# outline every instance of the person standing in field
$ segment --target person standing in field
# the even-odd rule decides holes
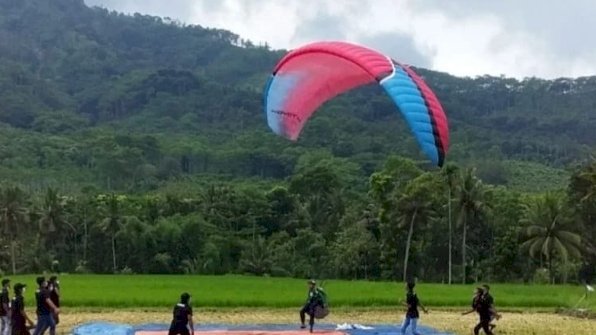
[[[11,328],[10,323],[10,297],[9,299],[10,280],[6,278],[2,280],[2,290],[0,294],[0,316],[1,320],[0,335],[10,335]]]
[[[494,307],[494,299],[490,294],[490,289],[489,285],[485,284],[484,284],[482,288],[483,288],[483,300],[484,298],[490,307],[490,310],[491,314],[490,321],[494,320],[495,319],[500,319],[501,315],[497,313],[495,308]],[[496,325],[492,323],[489,322],[489,327],[491,331],[496,327]]]
[[[495,318],[499,319],[500,315],[496,311],[493,306],[494,302],[493,298],[489,292],[490,289],[488,285],[483,285],[482,293],[479,300],[478,305],[477,311],[479,315],[479,322],[474,328],[474,335],[479,335],[480,330],[482,329],[486,335],[493,335],[492,329],[495,327],[491,323],[492,319]]]
[[[480,299],[482,299],[482,296],[484,292],[482,288],[478,287],[477,287],[474,292],[470,310],[463,313],[462,314],[462,315],[466,315],[475,312],[477,312],[480,306]]]
[[[309,288],[306,302],[300,311],[301,329],[306,328],[305,323],[305,317],[307,313],[309,316],[309,320],[310,332],[312,333],[314,325],[315,313],[315,309],[319,306],[323,307],[323,299],[321,293],[318,289],[316,285],[316,281],[312,279],[308,281],[308,286]]]
[[[45,331],[49,329],[50,335],[55,335],[56,324],[52,315],[59,315],[59,308],[54,305],[50,298],[50,293],[48,289],[48,283],[44,277],[37,277],[38,290],[35,293],[37,305],[36,313],[38,318],[36,327],[33,335],[38,335],[45,334]]]
[[[417,326],[419,315],[418,306],[420,306],[424,312],[424,313],[428,313],[427,309],[421,304],[414,290],[415,286],[415,282],[408,282],[406,285],[406,301],[404,305],[408,308],[407,309],[406,316],[401,328],[401,334],[405,335],[408,327],[411,326],[412,333],[415,335],[421,335],[417,331]]]
[[[51,276],[48,283],[48,289],[50,293],[50,299],[54,305],[58,308],[60,307],[60,289],[59,282],[57,276]],[[58,325],[59,323],[59,315],[53,312],[52,316],[54,319],[55,324]]]
[[[11,302],[12,311],[11,309],[11,321],[12,335],[31,335],[27,327],[26,323],[28,323],[31,328],[34,324],[25,311],[25,307],[23,295],[26,285],[20,283],[14,284],[14,291],[15,295]]]
[[[173,319],[169,330],[168,335],[194,335],[194,327],[192,315],[193,315],[192,307],[190,305],[191,296],[187,293],[183,293],[180,298],[180,302],[174,306],[173,313]]]

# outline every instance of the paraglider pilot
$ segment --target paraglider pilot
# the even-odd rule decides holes
[[[309,289],[307,299],[305,304],[300,311],[301,327],[302,329],[306,328],[305,323],[305,315],[308,314],[309,318],[310,332],[314,331],[313,330],[315,315],[315,311],[318,305],[319,306],[323,307],[323,298],[319,290],[316,285],[316,281],[312,279],[308,281]]]

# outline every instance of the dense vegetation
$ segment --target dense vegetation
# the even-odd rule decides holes
[[[253,45],[231,32],[181,24],[170,20],[140,15],[128,16],[85,6],[81,0],[0,0],[0,177],[2,181],[0,207],[4,249],[0,250],[0,269],[11,272],[53,270],[85,272],[192,273],[211,274],[237,273],[354,278],[387,279],[415,276],[428,281],[459,281],[488,280],[511,281],[576,281],[593,276],[593,249],[589,242],[596,240],[596,231],[591,223],[596,215],[596,164],[586,159],[595,144],[596,77],[549,81],[531,78],[520,81],[496,77],[460,78],[419,68],[446,107],[452,132],[449,166],[438,172],[401,156],[424,160],[395,108],[376,86],[356,90],[327,103],[306,127],[300,142],[293,144],[270,133],[262,116],[261,91],[269,71],[284,52]],[[449,272],[449,254],[454,266]]]

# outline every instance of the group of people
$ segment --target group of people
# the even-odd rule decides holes
[[[305,322],[307,314],[309,316],[310,331],[312,334],[315,318],[322,318],[329,314],[329,310],[326,301],[326,295],[323,289],[317,286],[315,280],[308,280],[309,289],[306,303],[300,311],[301,325],[302,329],[306,328]],[[190,294],[186,293],[182,293],[179,302],[174,306],[172,314],[172,319],[168,333],[168,335],[194,335],[193,312],[190,302],[191,298]]]
[[[50,335],[55,335],[56,326],[59,322],[60,304],[60,286],[57,276],[52,276],[47,281],[45,277],[41,276],[36,279],[38,289],[35,291],[37,323],[34,323],[25,310],[25,304],[24,295],[27,285],[22,283],[16,283],[13,288],[14,295],[11,297],[10,293],[11,283],[10,279],[6,278],[2,280],[2,291],[0,297],[0,314],[1,320],[0,335],[30,335],[30,330],[34,328],[33,335],[39,335],[44,334],[48,329]]]
[[[476,312],[478,313],[480,320],[478,324],[474,328],[474,334],[478,335],[481,328],[487,335],[493,335],[492,331],[495,325],[491,323],[493,319],[500,319],[500,314],[497,313],[494,307],[494,300],[490,293],[490,287],[486,284],[481,287],[477,287],[475,290],[472,302],[472,308],[468,311],[461,314],[464,315]]]
[[[479,322],[473,329],[475,335],[479,335],[481,329],[488,335],[493,335],[492,331],[495,326],[492,321],[500,318],[500,314],[494,309],[494,299],[490,293],[490,288],[487,284],[476,288],[473,296],[470,310],[461,314],[464,315],[476,312],[479,316]],[[323,289],[317,286],[315,280],[308,280],[309,287],[306,301],[300,312],[301,329],[306,328],[305,321],[307,314],[310,318],[309,320],[310,332],[312,333],[315,318],[324,318],[329,312],[328,306],[326,300],[326,294]],[[407,309],[404,321],[401,327],[401,334],[405,335],[408,328],[410,327],[414,335],[420,335],[417,330],[417,325],[419,317],[419,307],[427,314],[428,310],[421,303],[415,291],[415,282],[408,282],[406,285],[406,298],[404,304]]]
[[[487,284],[481,287],[477,287],[474,292],[470,310],[461,314],[466,315],[475,312],[479,314],[479,323],[473,328],[474,335],[478,335],[481,329],[488,335],[493,335],[492,329],[496,326],[490,322],[494,319],[499,319],[500,315],[494,307],[494,299],[490,293],[490,288]],[[407,328],[411,326],[412,333],[415,335],[421,335],[417,331],[417,323],[419,316],[418,305],[426,313],[429,311],[421,304],[414,290],[416,284],[410,281],[406,286],[406,300],[404,304],[407,308],[406,316],[401,328],[401,334],[405,335]]]
[[[33,335],[45,334],[48,329],[50,335],[55,335],[56,326],[59,322],[60,307],[60,286],[57,276],[51,276],[48,281],[43,276],[36,279],[38,288],[35,293],[36,303],[37,324],[35,324],[25,311],[25,303],[23,295],[26,288],[26,284],[18,283],[13,286],[14,294],[11,300],[10,294],[11,280],[6,278],[2,280],[2,291],[0,295],[0,316],[1,322],[0,335],[30,335],[30,329],[34,329]],[[478,335],[481,329],[488,335],[493,335],[492,330],[495,326],[491,320],[500,318],[494,307],[494,300],[490,293],[490,288],[487,284],[475,289],[470,310],[461,314],[465,315],[475,312],[479,315],[479,322],[474,328],[474,334]],[[300,311],[301,329],[305,328],[306,315],[309,315],[309,329],[312,334],[315,318],[324,318],[329,312],[325,291],[317,285],[315,280],[309,280],[307,300]],[[193,313],[190,294],[184,292],[180,297],[180,301],[174,306],[173,316],[168,335],[194,335]],[[410,281],[406,286],[406,298],[404,305],[408,308],[400,332],[405,335],[407,328],[411,326],[412,334],[419,335],[417,328],[417,322],[419,318],[419,307],[427,314],[427,309],[422,305],[414,289],[416,284]]]

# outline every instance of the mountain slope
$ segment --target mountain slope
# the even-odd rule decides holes
[[[295,145],[275,136],[268,130],[262,114],[261,91],[270,70],[284,52],[254,45],[227,31],[185,25],[150,16],[139,15],[129,16],[85,6],[82,0],[0,0],[0,122],[5,124],[0,135],[0,172],[2,177],[33,183],[65,183],[61,175],[68,175],[74,189],[82,185],[136,189],[159,186],[181,176],[217,175],[238,178],[284,178],[291,174],[299,158],[315,149],[322,149],[358,165],[362,181],[392,152],[424,160],[414,141],[390,100],[374,85],[349,92],[325,104],[306,127],[299,142]],[[596,77],[548,81],[532,78],[521,81],[497,77],[461,78],[418,68],[443,102],[450,121],[452,144],[448,160],[465,165],[477,165],[481,176],[488,182],[511,185],[527,190],[548,188],[549,182],[525,182],[518,169],[539,169],[546,180],[566,178],[562,168],[584,157],[596,144]]]

